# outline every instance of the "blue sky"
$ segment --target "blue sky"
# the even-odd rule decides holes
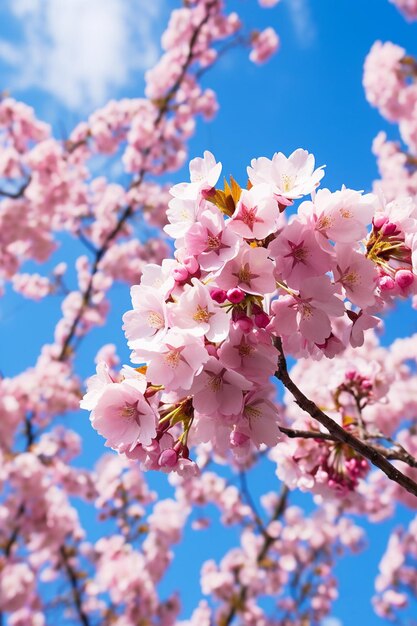
[[[352,188],[369,190],[377,174],[370,144],[379,130],[386,130],[391,138],[397,138],[396,128],[386,123],[366,102],[361,82],[364,58],[375,39],[391,40],[417,55],[417,25],[409,25],[388,0],[284,0],[273,10],[260,10],[254,0],[236,0],[230,3],[252,28],[274,25],[281,38],[281,50],[267,66],[255,67],[249,63],[246,51],[236,50],[222,60],[216,69],[204,76],[204,83],[217,91],[221,110],[211,124],[199,123],[197,135],[190,141],[190,158],[210,149],[223,164],[225,176],[232,172],[238,181],[245,182],[245,170],[251,159],[262,155],[270,157],[275,151],[289,153],[299,146],[315,153],[318,165],[327,164],[324,185],[334,190],[344,184]],[[0,5],[0,87],[35,107],[39,117],[52,123],[58,137],[67,134],[74,124],[111,98],[141,96],[143,92],[143,72],[159,55],[158,39],[165,25],[169,8],[178,4],[170,0],[4,0]],[[0,309],[0,369],[9,376],[34,363],[41,345],[51,339],[53,325],[59,318],[59,298],[37,304],[22,299],[8,291]],[[334,616],[342,620],[344,626],[381,624],[369,606],[377,564],[386,544],[389,527],[410,518],[409,512],[401,510],[397,521],[369,529],[370,548],[362,557],[346,559],[338,568],[341,584],[341,597],[334,607]],[[128,288],[117,285],[113,295],[109,326],[96,330],[83,344],[78,359],[79,371],[86,376],[92,373],[94,352],[105,342],[115,342],[123,359],[128,358],[120,322],[122,313],[129,307]],[[205,546],[215,544],[215,557],[221,556],[228,544],[228,535],[217,527],[216,542],[209,542],[204,534],[190,535],[190,544],[179,549],[178,568],[189,568],[193,582],[185,599],[185,614],[192,610],[198,586],[198,566],[189,555],[199,552],[204,559]],[[416,317],[405,304],[389,320],[385,342],[417,331]],[[88,464],[102,452],[102,442],[89,427],[85,414],[69,417],[70,424],[83,433],[86,448],[81,462]],[[270,466],[265,465],[252,482],[255,493],[277,486]],[[51,266],[69,254],[72,258],[86,251],[73,242],[64,241]],[[182,180],[188,174],[186,168],[171,177],[173,183]],[[174,582],[177,570],[173,570],[167,579],[167,587]],[[163,485],[164,477],[150,478],[154,484]]]

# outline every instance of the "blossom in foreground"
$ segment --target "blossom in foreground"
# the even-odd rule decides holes
[[[210,152],[190,163],[191,182],[174,186],[166,231],[174,236],[175,259],[145,266],[141,283],[132,287],[132,310],[124,315],[124,329],[137,371],[125,367],[115,380],[101,364],[81,405],[92,412],[92,424],[107,440],[108,445],[141,463],[142,468],[193,474],[192,448],[205,444],[221,457],[232,454],[236,463],[246,463],[254,450],[272,448],[274,458],[280,458],[279,473],[290,484],[312,489],[317,483],[344,494],[358,489],[370,466],[341,444],[324,441],[317,458],[317,443],[311,437],[298,453],[298,443],[280,438],[279,426],[285,419],[275,397],[275,387],[270,383],[277,367],[276,339],[281,338],[286,354],[296,358],[341,362],[345,354],[368,342],[380,312],[396,298],[406,296],[416,291],[417,233],[417,208],[413,198],[387,203],[380,197],[343,187],[336,191],[317,189],[324,175],[323,167],[315,168],[315,158],[300,148],[287,157],[281,153],[252,160],[246,190],[232,178],[216,189],[221,167]],[[335,420],[348,428],[359,429],[360,417],[355,416],[355,393],[363,403],[375,402],[380,392],[374,372],[361,373],[346,365],[336,387]],[[330,399],[321,405],[332,406]]]

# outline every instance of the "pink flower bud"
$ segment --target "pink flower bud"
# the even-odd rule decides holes
[[[246,316],[241,317],[235,321],[235,323],[242,332],[246,333],[250,332],[253,328],[253,322],[250,318]]]
[[[395,285],[395,282],[390,276],[386,275],[381,277],[379,281],[379,285],[382,291],[388,291],[394,289]]]
[[[255,324],[258,328],[266,328],[268,325],[270,321],[269,317],[265,312],[262,312],[258,313],[254,316]]]
[[[218,288],[215,288],[211,290],[210,294],[212,299],[216,301],[216,302],[220,304],[224,303],[227,297],[226,291],[223,290]]]
[[[242,433],[238,431],[233,431],[230,436],[230,442],[233,447],[239,447],[246,444],[246,443],[249,439],[249,437],[243,433]]]
[[[409,270],[405,269],[401,269],[396,272],[395,277],[395,281],[398,286],[402,289],[407,289],[414,281],[414,277],[413,273]]]
[[[192,256],[187,256],[182,261],[185,268],[188,270],[189,274],[195,274],[199,269],[199,265],[197,260]]]
[[[181,266],[180,267],[174,268],[173,273],[174,280],[179,283],[185,282],[188,278],[189,277],[189,273],[185,267]]]
[[[380,230],[384,224],[386,224],[388,220],[388,217],[384,215],[380,215],[373,218],[372,222],[375,229],[376,230]]]
[[[396,224],[388,221],[381,227],[381,231],[383,235],[389,236],[399,232]]]
[[[227,296],[228,300],[234,304],[238,304],[239,303],[244,299],[245,295],[245,293],[239,288],[232,288],[227,291]]]
[[[175,450],[171,448],[162,451],[159,457],[158,462],[159,467],[173,467],[177,464],[178,458],[177,454]]]
[[[208,354],[211,356],[217,357],[218,352],[217,351],[217,347],[212,344],[207,344],[205,347]]]
[[[356,375],[356,371],[351,369],[346,371],[345,374],[346,379],[351,381],[355,379]]]

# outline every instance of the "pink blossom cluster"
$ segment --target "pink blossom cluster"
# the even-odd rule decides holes
[[[363,82],[367,99],[387,119],[398,124],[401,138],[405,146],[387,140],[385,133],[380,133],[374,141],[373,150],[377,158],[379,172],[382,179],[375,184],[376,190],[381,190],[387,199],[391,200],[402,195],[416,195],[417,115],[417,61],[407,54],[404,48],[389,42],[384,43],[377,41],[371,49],[365,61]],[[408,17],[417,17],[417,4],[413,2]]]
[[[54,276],[31,276],[17,274],[26,260],[46,261],[57,248],[56,232],[64,231],[87,242],[90,249],[102,250],[100,257],[111,280],[105,287],[101,282],[93,288],[103,297],[114,279],[119,279],[122,273],[130,283],[137,282],[143,266],[134,254],[125,254],[123,272],[117,247],[108,245],[133,234],[132,228],[122,216],[143,213],[153,224],[161,227],[166,205],[165,186],[143,178],[152,174],[157,176],[178,169],[186,158],[188,140],[195,130],[197,116],[210,120],[217,110],[216,94],[209,88],[203,89],[198,72],[215,64],[221,44],[229,45],[240,37],[243,25],[236,13],[227,14],[221,0],[199,0],[186,3],[183,7],[172,12],[169,24],[162,38],[163,55],[157,65],[146,73],[145,97],[112,101],[77,126],[65,142],[53,139],[49,126],[37,120],[31,108],[8,97],[0,99],[0,282],[12,279],[14,288],[27,297],[39,299],[56,290]],[[95,178],[90,170],[91,156],[118,154],[121,168],[119,174],[126,173],[132,178],[127,189],[103,176]],[[256,63],[266,61],[277,48],[277,37],[270,27],[250,38],[251,56]],[[161,262],[168,252],[164,242],[154,238],[155,261]],[[17,212],[20,220],[13,219]],[[70,328],[75,317],[69,321]]]
[[[305,623],[318,623],[329,613],[332,603],[338,595],[337,582],[331,570],[336,552],[357,551],[362,547],[363,531],[347,518],[337,520],[337,509],[325,508],[317,510],[308,518],[299,507],[289,506],[281,518],[271,522],[265,529],[267,536],[271,537],[272,545],[264,562],[260,558],[265,538],[249,529],[242,534],[240,546],[229,551],[218,564],[213,560],[206,561],[201,572],[201,582],[203,593],[214,598],[217,605],[211,616],[214,623],[220,624],[228,617],[233,600],[239,593],[240,585],[245,585],[245,601],[241,615],[242,623],[252,626],[289,626],[293,624],[300,626]],[[273,598],[275,612],[280,618],[269,617],[259,601],[266,596]],[[263,496],[263,505],[271,512],[278,498],[274,492]],[[291,593],[291,587],[300,585],[306,591],[297,598]],[[311,602],[306,601],[311,594]],[[197,622],[190,620],[193,626]]]
[[[417,19],[417,4],[416,0],[390,0],[404,15],[408,20],[413,21]]]
[[[389,539],[386,551],[381,560],[379,567],[379,573],[375,582],[375,589],[377,593],[373,599],[375,611],[380,617],[395,621],[401,618],[401,612],[410,605],[410,595],[416,597],[417,593],[417,545],[416,541],[417,531],[417,521],[415,517],[410,523],[407,529],[399,528],[392,533]]]
[[[324,174],[323,168],[315,169],[314,156],[299,148],[287,158],[281,153],[252,160],[247,189],[242,189],[233,178],[222,190],[215,188],[222,168],[209,151],[190,162],[191,182],[174,185],[165,230],[175,241],[175,259],[145,266],[140,284],[131,287],[133,309],[124,315],[124,327],[135,369],[125,367],[117,377],[110,373],[105,363],[100,363],[81,406],[91,412],[91,424],[106,440],[106,445],[141,462],[142,468],[194,472],[195,468],[189,457],[189,447],[209,442],[215,452],[224,458],[230,450],[237,461],[246,462],[254,449],[277,446],[283,421],[275,400],[275,388],[271,381],[277,362],[276,339],[281,336],[286,353],[298,358],[331,358],[364,344],[364,332],[378,324],[376,314],[397,297],[406,297],[416,292],[417,207],[411,197],[386,204],[381,198],[342,187],[341,191],[316,190]],[[331,461],[327,444],[322,461],[316,456],[317,446],[311,441],[314,467],[322,466],[321,483],[354,489],[368,470],[368,464],[349,452],[347,459],[335,444]],[[374,388],[374,373],[365,368],[363,375],[353,369],[343,373],[337,388],[351,399],[377,401],[382,387]],[[311,198],[298,203],[297,212],[287,217],[289,208],[308,194]],[[295,455],[283,452],[287,460]]]
[[[0,288],[7,280],[22,295],[38,300],[49,295],[64,296],[61,303],[62,316],[56,325],[53,343],[44,346],[34,366],[15,376],[0,373],[0,622],[16,626],[45,626],[53,610],[62,623],[134,625],[140,621],[167,626],[175,624],[181,606],[176,593],[163,600],[157,587],[173,558],[172,545],[179,541],[190,507],[169,498],[155,503],[156,495],[150,491],[137,464],[132,465],[122,456],[105,457],[93,469],[80,468],[81,438],[60,422],[73,419],[71,413],[78,408],[81,394],[74,356],[81,340],[95,325],[104,324],[109,309],[108,292],[117,279],[136,285],[146,263],[159,264],[171,251],[159,230],[164,224],[169,188],[156,177],[180,166],[186,158],[188,140],[195,130],[198,115],[209,120],[218,109],[214,91],[201,86],[200,74],[216,63],[218,55],[242,40],[243,25],[236,13],[227,14],[223,2],[212,0],[190,0],[173,13],[163,39],[163,55],[159,64],[147,73],[145,97],[113,101],[90,116],[63,141],[52,138],[50,127],[37,119],[33,109],[9,97],[0,96]],[[106,526],[87,539],[83,514],[78,514],[80,500]],[[265,60],[277,46],[271,28],[255,42],[246,41]],[[114,379],[118,360],[111,345],[98,352]],[[66,255],[69,234],[73,249],[84,245],[82,256],[76,249],[75,273],[59,248],[63,241]],[[49,274],[31,273],[25,262],[46,263],[56,251]],[[129,393],[135,398],[144,385],[134,372]],[[147,223],[152,236],[140,242],[135,235]],[[228,513],[243,506],[235,489]],[[116,163],[102,164],[107,156],[115,157]],[[107,175],[98,174],[98,165]],[[105,532],[106,539],[95,539]]]
[[[417,480],[416,335],[383,349],[372,329],[379,325],[378,316],[397,300],[415,294],[417,209],[415,203],[415,64],[400,47],[376,45],[366,83],[372,100],[389,118],[399,122],[411,154],[380,136],[373,145],[380,159],[385,197],[344,188],[334,192],[318,188],[325,172],[305,150],[252,160],[243,188],[233,179],[220,188],[221,166],[209,152],[190,163],[191,181],[170,188],[158,178],[183,165],[198,116],[209,120],[217,110],[216,94],[199,79],[227,49],[242,40],[243,25],[236,13],[227,13],[221,0],[186,0],[172,14],[162,41],[163,57],[146,75],[146,97],[112,101],[75,128],[66,141],[57,141],[30,108],[8,97],[0,99],[0,281],[10,280],[15,290],[32,299],[64,295],[52,344],[44,346],[34,366],[18,375],[0,375],[0,622],[13,626],[45,626],[56,613],[60,623],[112,626],[208,626],[240,622],[254,626],[288,626],[322,622],[339,592],[334,567],[337,555],[362,548],[362,531],[346,513],[364,515],[374,522],[388,518],[398,502],[415,509],[415,497],[381,473],[351,447],[336,440],[286,394],[279,403],[273,378],[280,355],[279,341],[288,355],[299,360],[289,373],[297,385],[343,429],[391,460],[404,476]],[[90,411],[92,425],[119,454],[103,456],[92,470],[82,468],[81,447],[90,443],[68,427],[82,396],[75,358],[82,338],[107,319],[110,290],[116,280],[131,284],[132,309],[123,316],[133,367],[121,367],[113,344],[104,345],[97,354],[97,375],[90,380],[81,406]],[[184,531],[198,531],[207,544],[216,540],[217,517],[241,539],[223,558],[209,558],[201,567],[202,600],[187,621],[183,616],[178,592],[165,594],[167,574]],[[405,593],[416,594],[414,521],[408,530],[393,534],[377,580],[376,612],[390,619],[406,602]],[[284,485],[281,493],[252,498],[245,477],[247,468],[272,461]],[[75,262],[75,271],[60,259],[47,276],[27,271],[26,260],[48,261],[67,233],[84,249]],[[265,62],[280,44],[274,30],[249,34],[250,58],[256,63]],[[308,516],[290,502],[292,489],[311,492],[320,508]],[[170,473],[163,499],[149,487],[143,469],[156,469]],[[105,176],[97,174],[97,163],[109,156],[117,163]],[[153,234],[145,241],[136,237],[143,225]],[[186,569],[180,580],[191,586],[192,574]],[[272,7],[278,0],[258,0],[261,6]],[[411,18],[412,4],[401,4]],[[188,557],[195,568],[198,554]]]

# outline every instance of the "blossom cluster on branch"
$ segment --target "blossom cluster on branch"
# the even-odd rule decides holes
[[[373,151],[376,156],[381,179],[374,184],[375,190],[383,193],[384,197],[390,200],[403,195],[415,195],[417,190],[417,134],[416,130],[417,108],[417,61],[411,56],[407,54],[405,49],[391,42],[376,41],[365,60],[363,81],[367,100],[389,121],[398,124],[402,143],[388,140],[385,132],[380,132],[374,140]]]
[[[315,169],[314,156],[299,148],[289,158],[278,152],[271,160],[264,157],[252,160],[247,188],[243,190],[233,178],[221,189],[216,187],[221,168],[210,152],[190,162],[191,182],[174,185],[167,215],[169,223],[164,230],[175,239],[175,259],[145,266],[140,284],[131,288],[133,309],[124,315],[124,327],[135,368],[125,367],[116,378],[101,361],[80,406],[91,411],[92,424],[106,439],[106,444],[129,458],[139,460],[143,468],[175,470],[181,473],[197,471],[190,459],[190,446],[209,442],[215,453],[226,457],[229,449],[242,464],[261,446],[286,450],[279,442],[281,425],[285,418],[274,400],[276,391],[271,379],[277,370],[278,352],[275,340],[280,337],[284,351],[294,358],[316,360],[352,352],[352,368],[346,368],[334,393],[334,410],[345,429],[360,427],[363,417],[357,412],[381,400],[387,387],[375,380],[375,373],[355,367],[355,349],[364,344],[364,334],[378,324],[376,313],[381,312],[397,298],[415,294],[417,207],[411,197],[386,204],[374,195],[343,188],[335,192],[317,188],[323,176],[323,168]],[[365,460],[338,450],[320,463],[329,484],[354,489],[369,467]],[[286,216],[299,200],[309,194],[312,198],[299,203],[295,214]],[[303,459],[298,455],[287,451],[287,458]],[[396,425],[392,421],[388,437]]]
[[[58,624],[118,626],[317,626],[330,612],[339,592],[334,568],[340,555],[361,550],[366,542],[359,515],[374,523],[392,516],[399,502],[414,511],[417,503],[416,335],[382,348],[377,335],[382,316],[399,300],[416,297],[417,253],[415,78],[416,63],[394,44],[376,44],[366,64],[365,83],[369,99],[388,118],[399,123],[409,153],[379,138],[387,162],[375,195],[344,188],[334,191],[320,187],[325,171],[306,150],[253,159],[245,175],[220,182],[221,166],[210,152],[190,162],[190,181],[170,186],[164,181],[187,161],[187,144],[200,118],[210,120],[218,109],[217,96],[205,79],[223,56],[236,47],[248,47],[251,61],[262,64],[279,48],[279,38],[271,27],[247,33],[239,16],[220,0],[183,0],[181,8],[173,10],[162,38],[162,59],[145,74],[145,97],[110,101],[58,141],[30,107],[6,95],[0,97],[0,284],[36,301],[53,295],[63,299],[52,342],[43,346],[34,365],[16,376],[0,375],[0,625],[47,626],[59,615]],[[415,521],[392,535],[376,581],[375,611],[384,618],[396,619],[417,590],[413,567],[415,555]],[[123,322],[133,364],[121,366],[115,345],[106,343],[96,354],[97,372],[85,386],[77,373],[77,356],[85,336],[107,320],[115,282],[131,286],[132,305]],[[83,439],[64,422],[81,404],[96,429],[116,453],[104,454],[92,468],[81,468]],[[212,550],[201,565],[193,552],[186,571],[171,584],[173,560],[195,531]],[[277,477],[273,490],[261,485],[252,491],[252,473],[265,464]],[[164,498],[153,490],[143,469],[166,472]],[[81,251],[73,268],[58,248],[68,238]],[[219,520],[229,546],[222,557],[210,534]],[[293,503],[294,489],[314,496],[307,513]],[[394,2],[412,20],[415,16],[415,3]],[[50,272],[32,273],[30,261],[49,264]],[[180,595],[186,590],[196,608],[185,612]],[[259,0],[260,7],[272,8],[279,0]],[[195,590],[199,566],[201,594]],[[279,398],[277,380],[286,388]]]

